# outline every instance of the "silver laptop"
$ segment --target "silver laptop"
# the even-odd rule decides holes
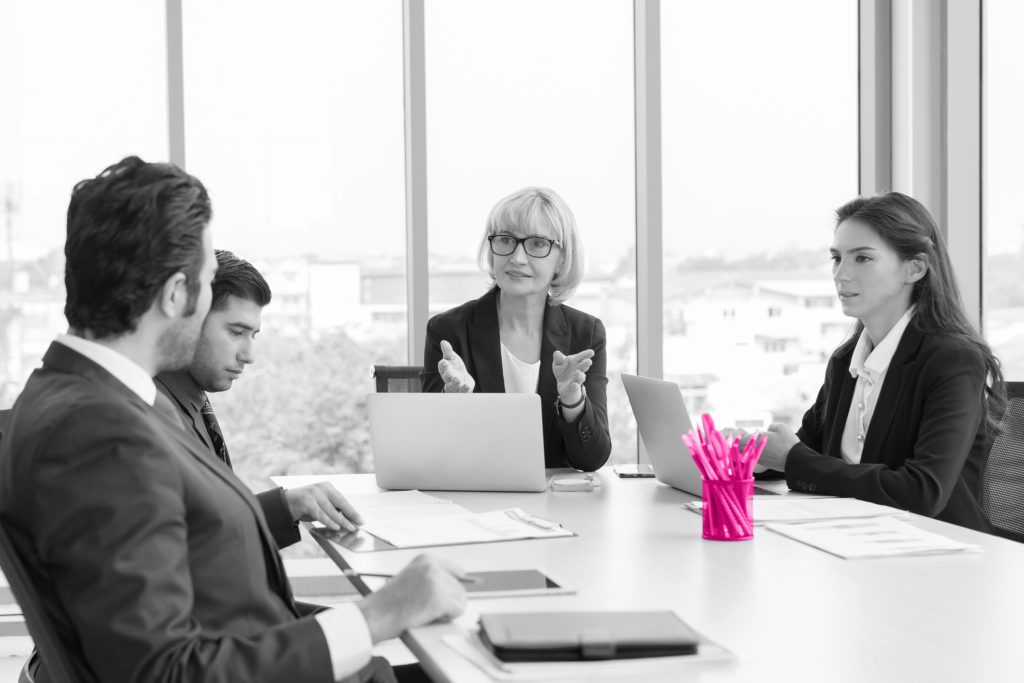
[[[621,374],[622,379],[641,437],[657,479],[666,484],[696,496],[702,496],[702,483],[699,471],[681,437],[693,427],[685,406],[679,386],[673,382],[631,375]],[[753,488],[757,495],[783,493],[786,488],[785,480],[777,482],[762,482]]]
[[[378,487],[389,489],[500,491],[543,491],[546,487],[541,404],[538,394],[516,394],[370,393],[368,397],[370,435]]]

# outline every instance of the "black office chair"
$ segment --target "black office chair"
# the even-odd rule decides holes
[[[983,474],[981,499],[983,511],[998,535],[1024,543],[1024,382],[1005,382],[1008,404],[1000,422],[1002,430],[990,449]]]
[[[46,653],[48,679],[57,683],[80,683],[84,679],[74,673],[77,668],[67,655],[47,616],[41,601],[37,597],[28,574],[9,537],[4,523],[0,519],[0,566],[25,619],[28,630],[37,649],[20,672],[18,683],[34,683],[34,675],[38,662],[39,653]],[[11,411],[0,409],[0,440],[7,430]]]
[[[56,683],[82,683],[94,681],[94,676],[82,672],[85,663],[76,664],[69,655],[47,615],[43,603],[37,596],[27,571],[12,543],[5,524],[0,520],[0,566],[10,585],[12,592],[24,615],[27,627],[40,656],[45,662],[48,678]],[[21,674],[19,681],[32,681],[32,676],[27,664]]]
[[[376,392],[381,393],[393,392],[410,393],[417,393],[421,392],[420,374],[424,366],[399,366],[373,365],[370,372],[371,376],[376,382]]]

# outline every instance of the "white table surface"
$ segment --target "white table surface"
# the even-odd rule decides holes
[[[427,550],[454,559],[470,571],[536,567],[551,571],[579,589],[574,595],[470,601],[475,612],[610,609],[672,609],[694,628],[735,654],[733,662],[711,664],[655,680],[729,681],[1024,681],[1024,545],[913,515],[912,522],[925,529],[984,547],[983,554],[856,560],[844,560],[756,526],[753,541],[717,542],[702,540],[700,516],[681,507],[693,497],[650,479],[619,479],[609,468],[597,473],[603,485],[592,492],[497,493],[431,492],[477,512],[513,507],[559,522],[577,533],[577,537],[440,547]],[[455,624],[438,624],[412,630],[404,640],[435,680],[461,682],[492,680],[441,641],[460,627]],[[341,552],[357,571],[397,571],[422,550],[400,550],[366,553]],[[377,490],[372,475],[345,476],[343,491],[353,493]]]

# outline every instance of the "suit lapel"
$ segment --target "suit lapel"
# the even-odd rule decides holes
[[[861,463],[881,463],[882,444],[885,443],[892,426],[896,410],[906,386],[905,380],[910,364],[915,358],[924,336],[912,323],[905,329],[885,375],[884,381],[873,412],[862,454]]]
[[[558,350],[568,355],[574,351],[570,348],[571,336],[571,329],[565,316],[564,309],[560,306],[546,306],[544,317],[544,328],[540,359],[541,365],[537,391],[542,396],[548,396],[555,395],[557,391],[555,379],[551,367],[554,351]]]
[[[477,301],[473,316],[468,327],[468,339],[473,367],[468,369],[477,379],[476,391],[484,393],[504,393],[505,389],[502,369],[500,345],[500,336],[497,312],[498,287],[495,287]]]
[[[227,467],[207,453],[200,451],[186,431],[182,430],[182,423],[177,415],[173,415],[157,406],[151,406],[101,366],[70,348],[58,342],[53,342],[44,356],[43,363],[60,371],[80,376],[121,394],[129,402],[167,427],[166,434],[194,459],[240,495],[252,512],[265,548],[269,566],[278,585],[282,587],[283,596],[291,607],[293,602],[275,542],[255,497]]]
[[[852,346],[845,358],[837,361],[835,367],[836,376],[831,379],[835,387],[830,392],[829,402],[834,402],[830,409],[834,417],[831,421],[831,431],[826,435],[827,441],[824,453],[837,457],[841,457],[842,449],[842,438],[854,392],[856,383],[849,373],[849,367],[852,356]]]
[[[190,377],[181,375],[186,371],[175,371],[177,372],[162,373],[155,378],[159,390],[163,390],[180,408],[181,420],[185,427],[191,429],[203,444],[213,452],[214,450],[201,415],[201,406],[197,404],[199,388],[188,384],[194,384]]]
[[[282,593],[289,605],[292,599],[288,581],[278,553],[278,549],[258,501],[252,493],[238,478],[231,469],[205,451],[200,451],[187,433],[179,428],[169,430],[170,436],[195,460],[211,474],[219,479],[238,494],[244,501],[255,518],[264,547],[265,555],[273,571],[275,582],[282,587]]]

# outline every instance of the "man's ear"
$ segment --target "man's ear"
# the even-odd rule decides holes
[[[927,273],[929,266],[927,255],[922,253],[906,262],[906,274],[905,279],[907,283],[912,284],[921,280]]]
[[[158,301],[158,307],[165,316],[172,318],[181,317],[186,309],[188,301],[187,278],[183,272],[176,272],[166,280],[160,291]]]

